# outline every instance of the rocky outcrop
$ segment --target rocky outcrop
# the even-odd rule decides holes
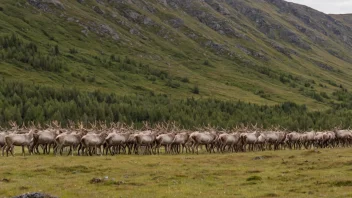
[[[63,4],[62,4],[60,0],[27,0],[29,4],[45,12],[53,12],[53,8],[52,10],[51,6],[57,7],[55,8],[63,9],[65,8]]]
[[[58,197],[47,194],[39,192],[34,192],[36,193],[28,193],[17,196],[12,197],[14,198],[56,198]]]

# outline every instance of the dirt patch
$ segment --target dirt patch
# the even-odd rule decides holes
[[[314,150],[311,150],[303,152],[302,153],[301,155],[306,156],[317,154],[320,154],[321,152],[322,151]]]
[[[255,170],[250,170],[248,171],[245,172],[251,174],[256,173],[261,173],[263,171]]]
[[[122,185],[137,186],[145,186],[146,184],[134,182],[118,181],[113,180],[115,179],[109,179],[103,178],[105,179],[99,178],[92,178],[89,182],[89,183],[94,184],[101,184],[111,186],[109,185],[118,186]]]
[[[35,172],[46,172],[46,169],[39,168],[39,169],[32,170]]]
[[[248,182],[241,184],[243,186],[254,185],[258,184],[255,182]]]
[[[90,180],[90,183],[93,184],[102,183],[103,181],[103,179],[99,178],[94,178]]]
[[[187,178],[189,176],[181,174],[176,174],[175,177],[178,178]]]
[[[259,176],[251,176],[247,178],[246,181],[260,181],[263,179]]]
[[[92,172],[94,168],[89,168],[85,166],[81,165],[79,165],[75,166],[63,167],[58,166],[54,166],[52,169],[56,170],[58,172],[75,173],[88,173]]]
[[[20,185],[19,190],[28,190],[30,188],[26,186],[21,186]]]
[[[268,155],[264,155],[262,156],[257,156],[252,159],[255,160],[259,160],[270,159],[278,156]]]
[[[0,179],[0,182],[9,183],[10,181],[10,179],[4,178],[2,179]]]
[[[349,161],[345,163],[343,164],[347,166],[352,166],[352,161]]]
[[[263,197],[279,197],[279,195],[275,193],[268,193],[264,195],[263,196]],[[262,196],[261,196],[261,197],[262,197]]]

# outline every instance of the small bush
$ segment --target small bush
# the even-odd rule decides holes
[[[78,50],[74,48],[70,48],[69,51],[69,53],[73,54],[77,54],[78,52]]]
[[[181,82],[185,83],[189,83],[190,81],[187,77],[183,77],[181,80]]]
[[[344,181],[338,181],[332,182],[332,186],[342,187],[343,186],[352,186],[352,180],[348,180]]]
[[[199,94],[200,92],[199,88],[196,84],[192,89],[191,92],[194,94]]]
[[[154,76],[150,75],[147,77],[148,80],[153,81],[153,82],[157,80],[158,79]]]
[[[203,65],[207,66],[211,66],[210,62],[207,60],[206,59],[203,63]]]
[[[247,178],[246,181],[260,181],[263,179],[259,176],[251,176]]]
[[[326,92],[320,92],[320,95],[324,98],[329,99],[329,97]]]
[[[166,86],[168,86],[172,88],[179,88],[180,86],[180,84],[176,81],[172,80],[168,80],[166,84]]]
[[[92,83],[95,82],[96,78],[95,80],[95,76],[88,76],[87,78],[88,82]]]

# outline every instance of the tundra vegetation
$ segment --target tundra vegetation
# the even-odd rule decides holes
[[[51,85],[56,88],[76,86],[77,90],[93,91],[98,90],[119,95],[152,94],[163,95],[184,100],[188,98],[214,98],[218,100],[238,100],[263,105],[276,105],[290,100],[300,105],[304,104],[312,110],[330,109],[332,103],[339,103],[342,98],[333,92],[347,92],[352,89],[351,66],[352,39],[350,15],[328,15],[300,5],[279,0],[227,0],[221,1],[207,0],[203,1],[175,0],[152,1],[114,0],[72,0],[0,0],[0,76],[10,80],[21,81],[26,84]]]

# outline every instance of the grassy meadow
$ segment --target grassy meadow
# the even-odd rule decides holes
[[[352,197],[352,161],[351,148],[337,148],[339,149],[307,150],[293,151],[289,150],[281,151],[271,151],[248,153],[221,154],[179,155],[129,156],[125,155],[115,156],[80,157],[52,156],[37,155],[33,156],[0,157],[0,197],[10,197],[28,192],[43,192],[64,198],[69,197]]]

